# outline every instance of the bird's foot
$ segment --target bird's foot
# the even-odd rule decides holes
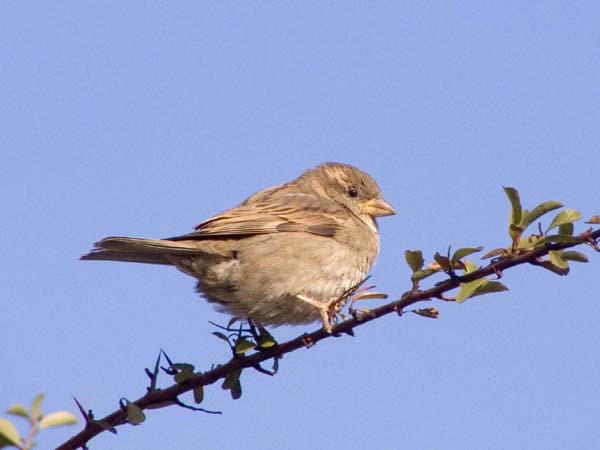
[[[347,297],[336,298],[328,302],[319,301],[304,295],[298,295],[297,297],[303,301],[316,308],[319,313],[323,325],[323,329],[330,334],[332,331],[332,326],[338,323],[338,321],[345,321],[347,318],[343,312],[343,308],[347,301]]]
[[[323,325],[323,329],[328,333],[332,333],[332,322],[334,323],[337,321],[335,317],[332,318],[330,315],[330,309],[331,303],[327,303],[319,301],[307,296],[303,295],[297,295],[297,298],[307,303],[317,309],[321,319]]]

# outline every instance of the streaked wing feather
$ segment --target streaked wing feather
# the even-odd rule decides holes
[[[169,239],[177,240],[188,239],[200,239],[204,237],[219,237],[264,234],[280,232],[306,232],[319,235],[333,236],[346,215],[341,205],[314,195],[302,194],[285,194],[276,199],[271,198],[266,201],[243,204],[219,214],[203,222],[197,226],[195,232]]]

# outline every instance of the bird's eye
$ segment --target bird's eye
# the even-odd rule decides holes
[[[353,198],[357,197],[358,195],[358,191],[354,188],[350,188],[348,191],[348,195]]]

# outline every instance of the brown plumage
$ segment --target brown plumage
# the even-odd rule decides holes
[[[393,207],[383,199],[378,185],[369,175],[352,166],[338,163],[325,163],[304,173],[294,181],[258,192],[239,205],[223,212],[199,224],[192,233],[160,240],[126,237],[108,237],[95,244],[95,249],[80,258],[84,260],[108,260],[172,265],[198,280],[197,289],[208,301],[218,304],[220,309],[240,319],[250,319],[259,326],[310,323],[320,319],[325,329],[330,330],[332,305],[344,292],[359,283],[371,268],[378,253],[379,243],[376,217],[395,214]]]

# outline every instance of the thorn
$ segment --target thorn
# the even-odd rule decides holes
[[[497,278],[498,279],[502,278],[503,274],[503,272],[501,269],[497,268],[495,264],[492,264],[491,267],[494,271],[495,274]]]
[[[394,309],[396,312],[398,316],[402,316],[403,315],[403,311],[401,307],[400,308],[398,304],[397,303],[394,307]]]
[[[161,352],[164,356],[170,366],[174,365],[173,364],[173,363],[164,350],[161,349]]]
[[[86,412],[76,397],[72,396],[80,412],[84,418],[87,425],[92,419],[93,421],[93,414],[91,410],[89,410],[86,414]]]

